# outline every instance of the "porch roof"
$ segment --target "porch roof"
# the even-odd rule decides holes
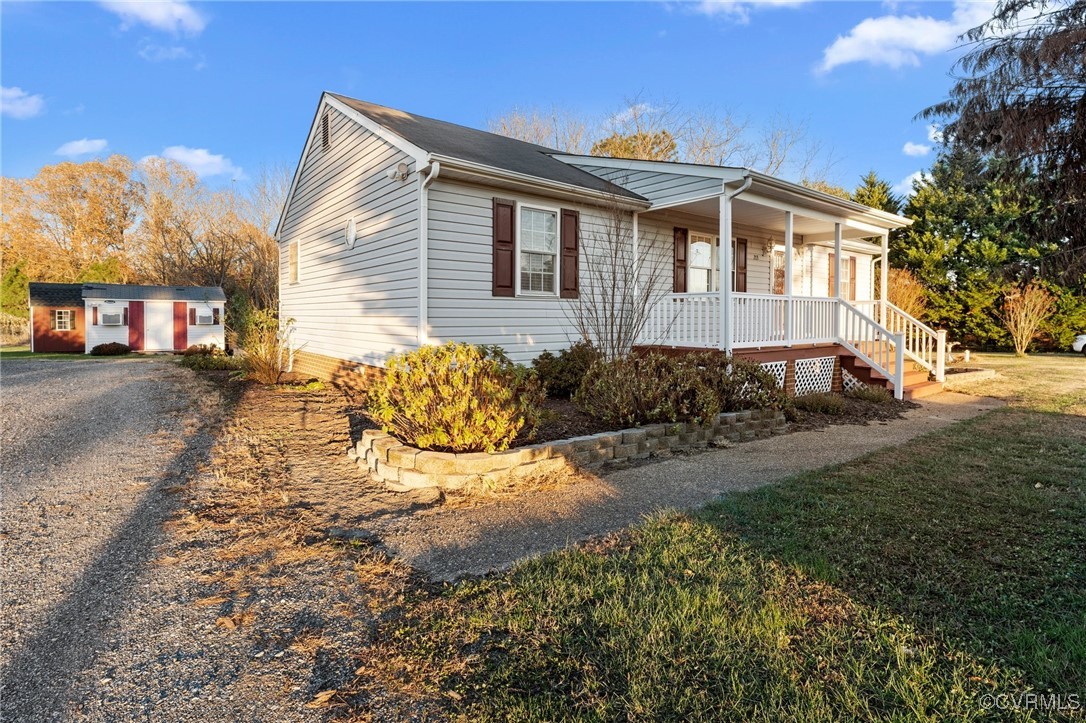
[[[653,161],[560,154],[554,157],[587,170],[597,168],[613,182],[623,186],[622,172],[642,174],[647,172],[659,174],[662,182],[667,176],[719,180],[720,185],[702,183],[691,186],[688,192],[677,194],[665,183],[656,184],[641,182],[635,190],[652,201],[649,211],[682,206],[686,212],[709,217],[718,216],[718,199],[728,185],[738,183],[750,177],[751,187],[735,199],[737,203],[746,198],[746,204],[768,207],[767,223],[751,223],[772,230],[783,230],[783,214],[771,212],[773,208],[791,209],[804,218],[821,222],[818,230],[810,229],[809,233],[817,233],[823,230],[825,222],[850,221],[855,225],[873,227],[861,230],[872,236],[871,229],[890,230],[904,227],[912,223],[910,219],[812,189],[747,168],[718,166],[662,161]],[[780,229],[773,228],[768,216],[781,216]],[[666,192],[654,193],[654,188],[668,188]],[[796,234],[804,233],[797,224]]]

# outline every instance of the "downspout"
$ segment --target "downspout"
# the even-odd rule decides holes
[[[720,274],[719,286],[720,320],[720,336],[718,347],[730,356],[733,352],[731,303],[732,285],[731,252],[732,224],[732,200],[750,188],[753,180],[750,170],[745,169],[743,184],[734,191],[729,191],[726,182],[722,185],[722,193],[720,197],[720,250],[717,255]]]
[[[439,162],[430,160],[424,171],[419,173],[419,263],[418,294],[419,300],[417,342],[419,347],[429,343],[428,326],[428,189],[439,176],[441,167]]]

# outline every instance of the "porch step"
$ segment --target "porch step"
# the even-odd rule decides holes
[[[935,381],[927,381],[917,384],[906,384],[903,391],[903,399],[913,401],[934,395],[943,391],[943,384]]]

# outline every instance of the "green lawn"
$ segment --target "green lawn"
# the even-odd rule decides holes
[[[1044,712],[1027,708],[993,711],[984,708],[984,694],[1034,691],[1076,695],[1086,705],[1086,375],[1082,358],[1048,357],[1028,361],[998,359],[1005,377],[988,391],[1005,391],[1014,403],[1007,408],[851,463],[802,475],[780,485],[726,498],[693,514],[667,514],[593,549],[560,552],[519,566],[507,574],[415,594],[381,637],[385,640],[383,686],[408,678],[413,691],[444,701],[467,719],[514,720],[861,720],[1044,719]]]

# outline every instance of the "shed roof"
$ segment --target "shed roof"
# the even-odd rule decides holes
[[[83,302],[82,292],[83,284],[32,282],[29,285],[29,305],[34,306],[82,306]]]
[[[560,153],[555,149],[452,123],[413,114],[336,94],[328,93],[332,97],[384,127],[410,143],[430,153],[555,182],[577,186],[595,191],[638,200],[645,200],[642,196],[593,174],[556,159],[551,154]]]
[[[95,283],[82,284],[82,298],[89,299],[159,300],[170,301],[226,301],[226,295],[221,287],[162,286],[142,285],[130,285]]]

